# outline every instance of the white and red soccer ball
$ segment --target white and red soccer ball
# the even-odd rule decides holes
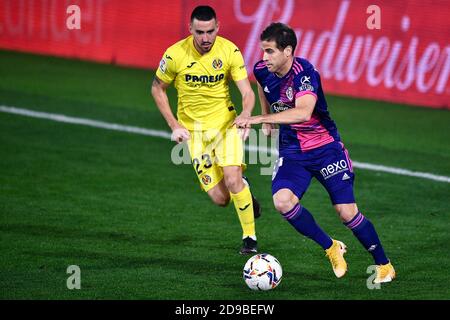
[[[246,263],[244,267],[243,273],[243,277],[245,282],[250,289],[255,290],[260,290],[265,291],[270,290],[278,286],[281,281],[282,277],[282,269],[281,265],[277,259],[271,255],[266,253],[263,253],[252,256]]]

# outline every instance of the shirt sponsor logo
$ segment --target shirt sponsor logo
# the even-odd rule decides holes
[[[191,82],[210,83],[214,83],[222,80],[225,78],[225,74],[222,73],[214,76],[210,75],[199,75],[201,76],[186,74],[185,77],[185,81],[187,82]]]
[[[284,103],[280,100],[278,100],[278,101],[272,104],[271,107],[273,111],[274,112],[278,113],[279,112],[286,111],[284,110],[290,109],[290,106]]]
[[[334,162],[321,169],[320,172],[325,180],[326,180],[338,174],[349,170],[347,162],[344,160],[339,160],[341,161]]]

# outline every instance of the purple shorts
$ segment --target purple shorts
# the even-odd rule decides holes
[[[275,166],[272,178],[272,195],[284,188],[290,189],[300,200],[309,186],[313,176],[324,186],[328,193],[333,204],[355,203],[353,189],[354,175],[351,161],[344,146],[341,142],[333,142],[316,149],[301,154],[291,155],[281,155]]]

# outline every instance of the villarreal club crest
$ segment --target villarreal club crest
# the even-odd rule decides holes
[[[212,67],[216,70],[221,70],[223,66],[223,63],[221,59],[219,58],[215,58],[212,63]]]

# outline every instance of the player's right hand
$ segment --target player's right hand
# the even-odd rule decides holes
[[[177,142],[177,143],[181,143],[189,139],[190,139],[190,134],[188,130],[182,126],[181,125],[177,125],[172,131],[171,140]]]

